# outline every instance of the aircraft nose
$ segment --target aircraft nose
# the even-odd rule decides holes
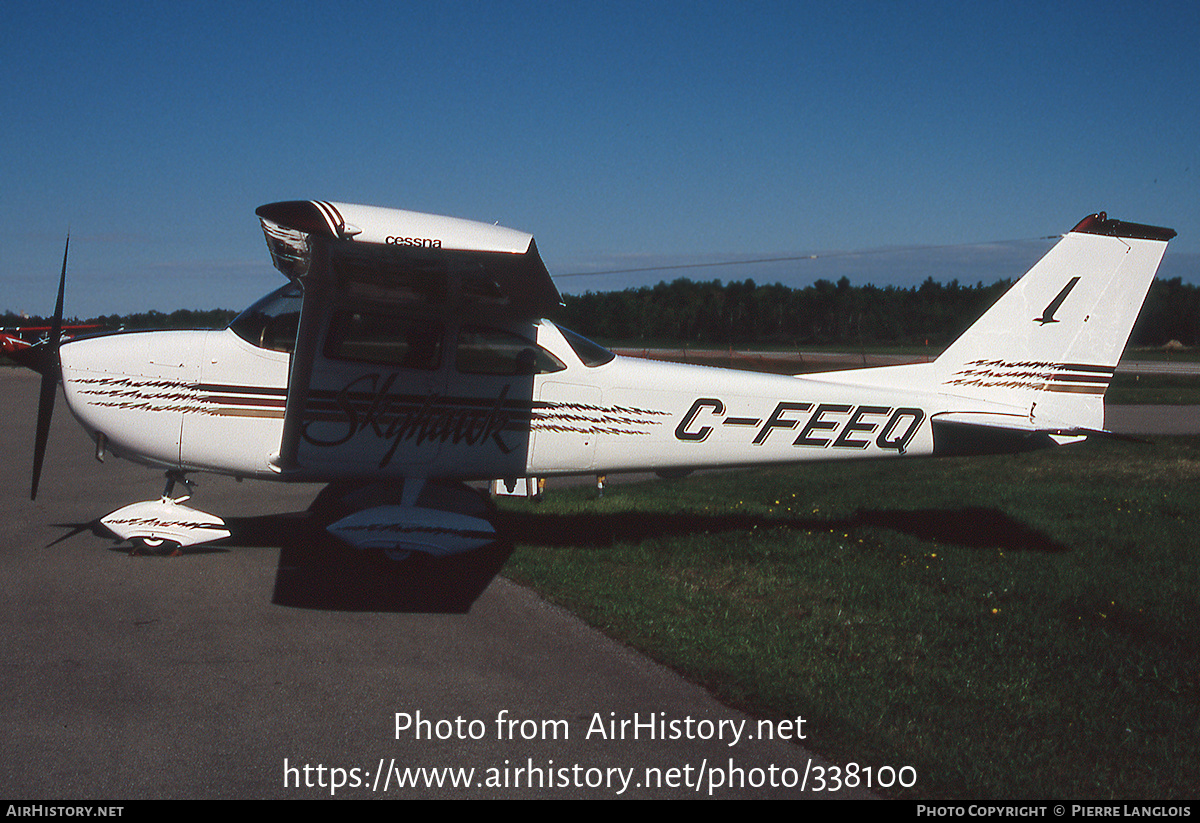
[[[194,404],[206,332],[140,332],[74,340],[64,343],[60,350],[64,393],[72,413],[93,436],[104,435],[114,453],[158,465],[177,466],[180,458],[179,449],[183,413]]]

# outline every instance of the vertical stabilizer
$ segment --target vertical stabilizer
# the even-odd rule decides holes
[[[1012,406],[1038,427],[1103,428],[1103,398],[1169,240],[1177,234],[1170,229],[1110,220],[1102,213],[1085,218],[935,361],[936,380],[942,393]]]

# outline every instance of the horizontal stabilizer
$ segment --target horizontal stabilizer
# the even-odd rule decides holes
[[[1070,443],[1093,437],[1147,444],[1144,439],[1107,430],[1068,426],[1036,426],[1028,417],[999,413],[961,412],[947,412],[933,415],[931,419],[934,441],[934,454],[952,456],[1011,453]]]

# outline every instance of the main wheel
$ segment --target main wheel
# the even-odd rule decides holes
[[[177,542],[161,538],[143,537],[136,537],[129,539],[134,549],[129,553],[133,556],[153,555],[162,556],[176,556],[181,554],[181,546]]]
[[[321,522],[327,524],[358,511],[381,505],[399,505],[402,499],[403,481],[397,480],[388,482],[346,481],[331,483],[320,492],[309,507],[309,512]],[[429,480],[425,485],[416,502],[418,506],[443,510],[488,519],[495,513],[495,506],[485,495],[461,482],[442,480]]]

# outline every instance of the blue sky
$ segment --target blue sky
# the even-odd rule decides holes
[[[926,276],[972,282],[1021,273],[1049,243],[1002,243],[1060,233],[1093,211],[1178,229],[1161,273],[1200,283],[1200,3],[581,3],[571,2],[243,3],[14,4],[6,10],[0,45],[6,81],[0,95],[0,135],[7,157],[0,173],[0,311],[50,312],[65,231],[73,232],[67,314],[243,306],[277,285],[253,211],[259,204],[286,199],[325,199],[397,207],[492,221],[533,233],[552,273],[830,251],[905,249],[803,263],[561,280],[562,290],[604,289],[680,276],[799,283],[843,274],[858,282],[917,284]]]

